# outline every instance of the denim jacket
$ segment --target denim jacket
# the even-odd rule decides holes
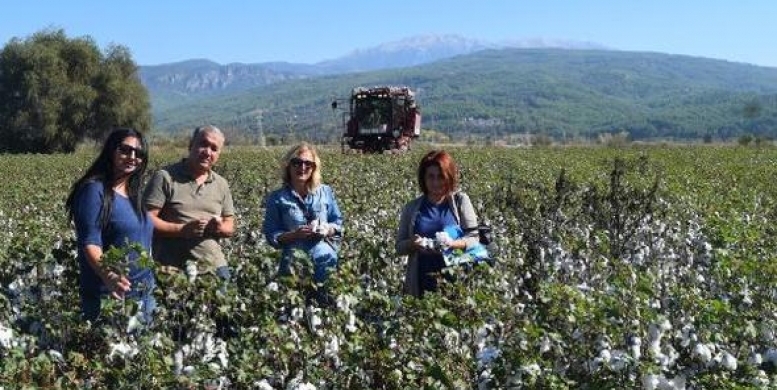
[[[342,237],[343,227],[343,218],[339,208],[332,188],[327,185],[321,185],[309,194],[304,199],[288,185],[287,185],[269,194],[266,200],[266,211],[262,231],[269,245],[278,249],[284,249],[284,254],[293,248],[287,248],[278,242],[278,237],[283,233],[294,230],[315,220],[321,223],[327,223],[336,231],[332,239],[337,242]]]

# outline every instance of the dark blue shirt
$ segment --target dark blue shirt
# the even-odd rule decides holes
[[[446,226],[453,225],[458,225],[448,202],[443,202],[439,204],[433,204],[425,198],[419,209],[418,214],[415,220],[414,232],[422,237],[435,238],[436,233],[442,231]]]
[[[153,231],[153,225],[149,217],[139,218],[135,212],[129,199],[119,194],[114,194],[113,206],[108,225],[102,230],[100,226],[100,212],[104,195],[103,183],[97,181],[92,181],[85,184],[78,192],[75,203],[74,214],[78,248],[78,256],[80,267],[80,282],[82,290],[97,292],[108,292],[101,280],[88,263],[83,249],[88,245],[96,245],[107,251],[111,246],[119,248],[124,246],[128,243],[139,243],[151,256],[151,243]],[[138,267],[137,263],[138,253],[132,252],[129,256],[130,266],[128,278],[133,285],[149,280],[152,276],[151,269]]]
[[[420,207],[415,220],[414,233],[420,236],[430,238],[435,238],[436,233],[443,231],[446,226],[457,224],[456,220],[448,202],[443,202],[439,204],[433,204],[425,198]],[[444,266],[444,262],[442,254],[434,253],[419,253],[418,258],[422,289],[427,290],[434,289],[430,285],[432,281],[426,279],[429,278],[423,275],[432,272],[439,272]]]

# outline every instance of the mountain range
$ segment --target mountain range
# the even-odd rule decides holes
[[[318,141],[335,141],[341,130],[340,118],[327,110],[332,100],[346,97],[352,87],[362,85],[406,84],[416,91],[424,114],[424,128],[432,128],[451,137],[505,137],[515,133],[545,134],[553,137],[592,136],[604,132],[627,131],[636,139],[661,138],[728,138],[746,134],[774,137],[777,126],[777,69],[712,59],[656,53],[615,51],[594,43],[533,40],[491,43],[450,35],[415,37],[366,49],[356,50],[342,57],[313,64],[298,64],[282,62],[222,65],[203,59],[161,65],[140,67],[141,80],[150,93],[156,130],[165,134],[209,122],[241,132],[283,137],[291,136],[308,138]]]

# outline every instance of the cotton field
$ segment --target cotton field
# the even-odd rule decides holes
[[[277,161],[283,150],[234,147],[223,154],[217,170],[229,180],[238,213],[238,234],[224,243],[236,280],[224,289],[195,263],[180,273],[159,272],[158,309],[153,324],[143,325],[132,302],[111,301],[100,324],[80,322],[74,235],[62,207],[70,185],[94,156],[88,152],[66,156],[0,156],[0,171],[7,179],[0,202],[0,388],[125,388],[286,389],[395,388],[658,389],[769,388],[777,387],[777,227],[777,185],[777,153],[774,149],[701,146],[627,149],[577,148],[549,149],[449,148],[461,169],[461,187],[470,195],[481,219],[493,228],[494,242],[489,248],[496,264],[449,268],[440,292],[419,300],[401,294],[405,260],[394,255],[394,236],[402,205],[417,195],[416,171],[423,147],[403,155],[343,155],[333,149],[322,152],[324,182],[333,187],[345,217],[345,238],[340,252],[341,265],[327,285],[335,300],[325,307],[305,300],[316,287],[310,284],[311,265],[298,259],[292,278],[275,277],[280,254],[265,243],[259,232],[264,214],[263,196],[278,186]],[[152,151],[151,169],[178,159],[184,151]]]

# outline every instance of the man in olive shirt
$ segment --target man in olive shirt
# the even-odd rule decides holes
[[[152,176],[145,190],[144,201],[154,225],[153,256],[162,265],[185,269],[187,261],[193,260],[197,262],[199,270],[206,266],[206,271],[212,271],[225,280],[230,280],[231,273],[218,239],[233,236],[235,229],[235,221],[233,201],[230,189],[226,180],[211,169],[218,160],[225,141],[223,133],[215,126],[209,125],[196,128],[190,141],[188,155],[185,159],[161,169]]]

